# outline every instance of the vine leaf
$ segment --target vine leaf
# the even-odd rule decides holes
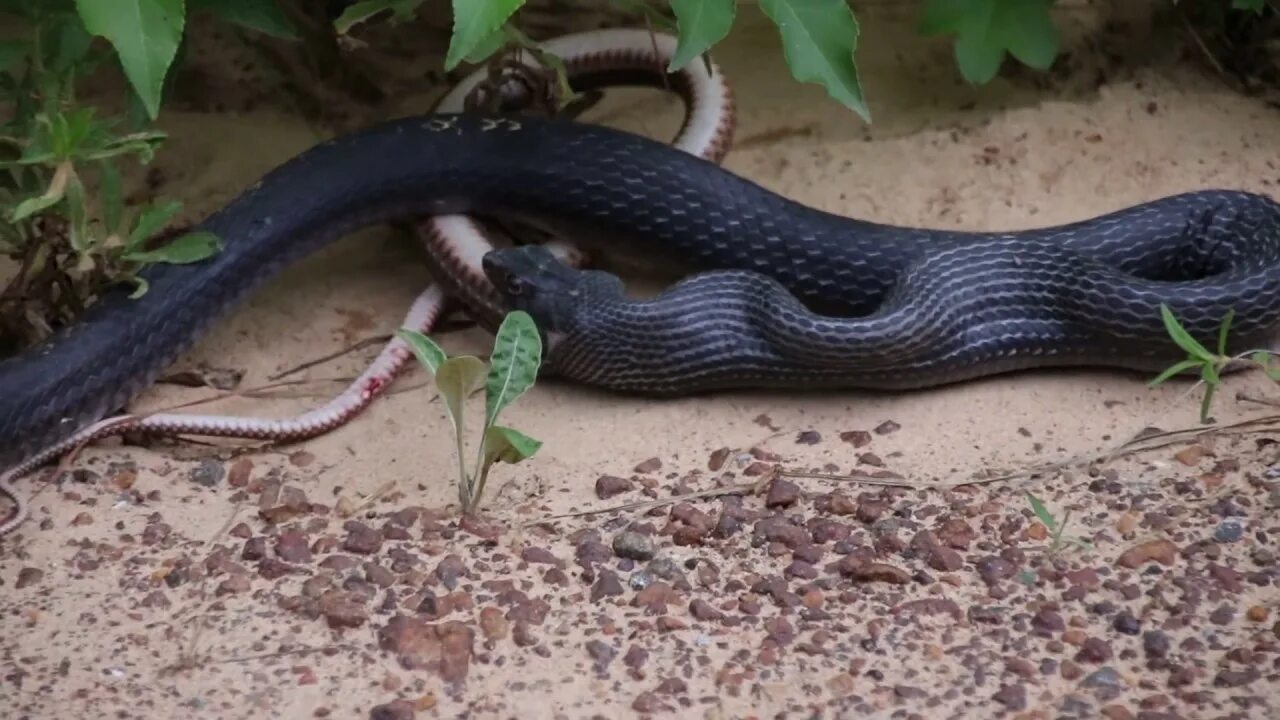
[[[184,0],[76,0],[77,10],[88,33],[106,38],[116,50],[126,76],[142,101],[149,116],[154,120],[158,115],[165,76],[176,55],[177,48],[182,37],[185,20]]]
[[[846,0],[759,0],[760,7],[778,28],[783,43],[785,57],[794,78],[801,82],[817,82],[824,86],[832,97],[856,112],[865,122],[870,122],[870,113],[865,101],[854,59],[859,33],[859,26]]]
[[[669,72],[680,70],[724,38],[732,28],[736,11],[736,0],[670,0],[671,9],[677,20],[678,36],[676,51],[668,67]]]
[[[482,2],[475,0],[453,0],[454,23],[450,44],[445,61],[446,72],[455,69],[462,60],[470,55],[478,48],[492,41],[492,35],[503,26],[514,13],[524,4],[525,0],[486,0]]]
[[[1047,70],[1056,58],[1061,40],[1049,12],[1053,0],[927,0],[919,25],[920,32],[927,35],[956,35],[954,54],[962,76],[970,83],[981,85],[990,81],[996,76],[1007,52],[1025,65],[1040,70]]]

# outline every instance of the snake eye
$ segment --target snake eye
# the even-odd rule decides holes
[[[517,296],[521,295],[524,287],[523,283],[518,277],[511,275],[506,278],[506,290],[509,295],[513,296]]]

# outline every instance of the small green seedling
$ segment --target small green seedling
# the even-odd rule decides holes
[[[1064,541],[1063,534],[1069,522],[1071,510],[1067,509],[1060,524],[1057,519],[1040,499],[1029,491],[1026,496],[1036,517],[1044,524],[1051,534],[1050,553],[1057,553],[1065,542],[1070,542],[1086,549],[1092,545],[1088,540],[1081,538],[1071,538]]]
[[[1201,405],[1200,419],[1203,424],[1208,422],[1212,400],[1221,381],[1221,372],[1232,363],[1246,358],[1260,366],[1271,380],[1280,382],[1280,367],[1273,364],[1273,353],[1263,350],[1251,351],[1234,356],[1227,356],[1227,342],[1231,323],[1234,318],[1234,310],[1229,310],[1219,328],[1217,354],[1212,353],[1186,331],[1166,305],[1161,304],[1160,309],[1166,330],[1174,342],[1188,354],[1188,358],[1171,366],[1148,383],[1151,388],[1177,375],[1199,368],[1201,377],[1206,389]]]
[[[405,341],[425,368],[433,374],[454,428],[459,476],[459,498],[464,513],[471,514],[479,506],[490,470],[495,462],[516,464],[533,456],[543,444],[512,428],[496,424],[499,413],[534,385],[541,362],[541,339],[533,319],[522,310],[507,314],[496,335],[490,366],[475,356],[448,357],[436,343],[421,333],[407,328],[399,330],[398,336]],[[466,400],[480,388],[482,382],[486,393],[486,409],[481,442],[474,468],[469,473],[465,465],[464,410]]]

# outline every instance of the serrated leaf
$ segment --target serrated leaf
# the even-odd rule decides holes
[[[505,25],[509,18],[524,4],[525,0],[452,0],[454,22],[450,43],[444,66],[446,71],[452,71],[467,56]]]
[[[203,261],[220,251],[223,247],[222,240],[212,233],[205,231],[195,231],[181,235],[160,248],[148,251],[132,251],[124,253],[122,257],[127,261],[142,263],[189,264]]]
[[[484,440],[485,444],[485,453],[483,461],[486,466],[496,462],[516,464],[533,456],[542,447],[542,442],[532,438],[512,428],[496,425],[492,425],[486,432]]]
[[[281,9],[275,0],[190,0],[192,7],[206,10],[223,20],[273,36],[284,39],[295,39],[299,37],[296,29]]]
[[[439,367],[448,359],[442,348],[427,336],[416,330],[408,328],[403,328],[397,331],[397,335],[406,343],[422,365],[433,375],[437,372]]]
[[[777,27],[784,47],[784,56],[794,78],[801,82],[815,82],[824,86],[830,96],[856,112],[865,122],[870,122],[870,112],[866,105],[854,58],[859,34],[859,26],[846,0],[760,0],[760,7]]]
[[[1215,361],[1214,356],[1210,353],[1182,327],[1166,304],[1160,305],[1162,320],[1167,332],[1176,344],[1190,355],[1208,364],[1212,365]]]
[[[1037,517],[1051,532],[1056,528],[1057,524],[1056,520],[1052,514],[1040,499],[1031,493],[1027,493],[1026,495],[1034,513]]]
[[[736,12],[736,0],[671,0],[670,5],[677,22],[677,49],[668,66],[668,72],[677,72],[726,37],[732,27]]]
[[[1155,378],[1148,383],[1151,388],[1162,383],[1175,376],[1202,365],[1202,362],[1196,359],[1187,359],[1175,364],[1161,373]]]
[[[92,34],[106,38],[116,50],[125,74],[143,102],[151,119],[158,117],[164,79],[175,57],[185,23],[185,7],[182,0],[76,0],[76,4],[85,29]]]
[[[486,382],[486,428],[493,425],[499,413],[517,399],[534,384],[541,362],[541,336],[531,316],[522,311],[514,311],[505,317],[496,334],[491,360],[491,365]]]
[[[481,360],[473,356],[457,356],[446,360],[439,365],[435,373],[435,382],[443,398],[451,419],[460,438],[463,428],[465,404],[468,397],[479,388],[489,367]]]
[[[424,0],[363,0],[349,5],[334,22],[335,30],[340,34],[346,34],[356,25],[384,12],[391,11],[393,21],[402,21],[411,19],[416,9]]]
[[[125,244],[126,251],[131,252],[141,247],[153,236],[164,227],[167,222],[181,210],[182,204],[178,201],[170,201],[162,205],[150,205],[141,212]]]

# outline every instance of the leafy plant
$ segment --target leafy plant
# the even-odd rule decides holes
[[[1049,511],[1043,501],[1029,491],[1026,496],[1034,514],[1049,531],[1051,536],[1051,541],[1049,552],[1055,554],[1060,551],[1065,542],[1070,542],[1084,548],[1090,547],[1091,543],[1083,538],[1072,538],[1065,540],[1063,536],[1070,519],[1070,509],[1067,510],[1060,523],[1053,513]]]
[[[449,358],[435,342],[420,332],[406,328],[398,332],[424,367],[433,375],[454,429],[459,478],[459,498],[464,513],[472,513],[479,506],[491,467],[498,462],[516,464],[534,456],[542,443],[512,428],[496,424],[500,413],[533,386],[541,363],[541,338],[532,318],[524,311],[515,311],[505,317],[496,335],[490,366],[478,358],[466,355]],[[474,466],[469,472],[465,463],[464,418],[467,401],[483,384],[486,395],[485,412],[480,444]]]
[[[1231,322],[1234,318],[1234,311],[1228,311],[1220,325],[1216,354],[1209,351],[1184,328],[1165,304],[1161,304],[1161,316],[1166,329],[1174,343],[1189,354],[1187,358],[1169,367],[1149,382],[1149,386],[1154,387],[1175,376],[1197,369],[1206,388],[1201,404],[1200,419],[1202,423],[1208,422],[1211,405],[1217,389],[1221,383],[1221,372],[1231,364],[1246,359],[1260,366],[1270,379],[1280,382],[1280,367],[1274,364],[1274,354],[1267,350],[1252,350],[1232,356],[1227,355],[1227,344]]]

